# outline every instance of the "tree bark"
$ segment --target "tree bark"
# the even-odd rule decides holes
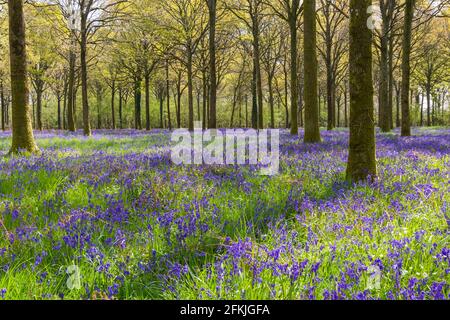
[[[396,126],[397,128],[401,127],[400,112],[401,114],[401,85],[402,84],[398,83],[395,85],[396,101]]]
[[[12,100],[12,145],[9,154],[18,153],[23,150],[32,153],[39,153],[39,150],[35,142],[33,133],[31,109],[29,103],[29,89],[27,79],[27,58],[26,45],[25,26],[23,4],[23,0],[8,0],[9,20],[9,35],[10,57],[11,90]]]
[[[293,2],[293,8],[291,13],[289,17],[290,41],[290,71],[291,93],[291,135],[298,135],[298,102],[299,98],[298,85],[298,66],[297,62],[298,54],[297,24],[297,14],[299,3],[299,1],[295,0]],[[288,125],[289,121],[288,112],[286,115],[286,124]],[[287,85],[286,87],[286,93],[287,91]],[[288,108],[287,104],[285,108]]]
[[[252,109],[251,114],[252,128],[256,130],[258,129],[258,110],[257,89],[257,74],[256,67],[254,64],[253,68],[252,87]]]
[[[75,103],[75,98],[74,100],[75,92],[74,88],[75,84],[75,71],[76,57],[75,53],[71,50],[69,54],[69,76],[67,106],[67,114],[68,130],[72,132],[76,131],[74,115]]]
[[[4,87],[3,80],[0,80],[0,94],[1,112],[1,130],[4,131],[5,131],[5,112],[6,114],[5,108],[5,104]]]
[[[149,131],[151,127],[150,118],[150,77],[147,73],[145,76],[145,100],[146,120],[146,130]]]
[[[135,80],[134,94],[135,96],[135,120],[134,122],[136,131],[137,130],[141,130],[142,128],[141,115],[141,100],[142,96],[141,91],[141,80],[140,76],[137,76]]]
[[[207,0],[209,12],[209,45],[210,67],[210,78],[209,103],[210,114],[209,117],[209,128],[213,129],[217,128],[217,117],[216,113],[217,95],[217,84],[216,61],[216,43],[215,39],[216,31],[216,0]]]
[[[123,91],[122,87],[119,87],[119,128],[122,129],[123,129],[123,118],[122,114],[123,104]]]
[[[273,79],[270,75],[268,80],[269,98],[270,113],[271,121],[271,128],[275,128],[275,122],[274,107],[274,103],[273,84]]]
[[[389,125],[391,130],[394,129],[394,118],[393,114],[394,108],[393,104],[394,84],[394,65],[393,67],[394,59],[394,38],[392,34],[392,32],[390,32],[389,45],[389,59],[388,68],[389,72],[388,91],[388,111]]]
[[[347,87],[345,87],[344,94],[344,124],[345,128],[348,128],[348,96]]]
[[[380,5],[382,13],[382,24],[380,50],[380,68],[379,109],[379,126],[383,132],[390,132],[389,105],[389,37],[389,33],[390,23],[388,15],[387,16],[388,6],[387,1],[382,0],[384,1],[380,1]]]
[[[102,93],[100,88],[97,88],[97,123],[97,129],[101,129],[101,113],[102,97]]]
[[[424,95],[422,92],[422,98],[420,106],[420,126],[422,127],[424,124]]]
[[[203,97],[202,101],[203,117],[202,126],[203,130],[206,130],[209,119],[207,119],[207,109],[206,111],[207,105],[207,99],[208,101],[207,94],[207,81],[206,72],[207,71],[203,70],[202,75],[202,81]]]
[[[111,89],[111,113],[112,125],[111,127],[114,131],[116,128],[115,111],[115,97],[116,89],[115,82],[113,79]]]
[[[36,115],[37,129],[42,132],[42,92],[39,88],[36,93]]]
[[[166,66],[165,64],[166,72],[166,86],[167,104],[167,110],[168,122],[168,126],[169,130],[172,130],[171,118],[170,109],[170,88],[169,69],[169,63],[167,59],[166,62]]]
[[[193,54],[191,50],[191,44],[188,45],[187,62],[187,66],[188,88],[188,128],[190,132],[194,132],[194,107],[193,86]]]
[[[321,141],[319,123],[317,92],[317,69],[316,38],[316,7],[315,0],[304,0],[304,63],[305,67],[304,84],[305,114],[305,130],[304,143],[315,143]]]
[[[350,130],[349,153],[348,163],[346,175],[349,181],[354,182],[365,180],[369,177],[374,177],[377,173],[376,167],[375,144],[375,132],[373,98],[372,65],[372,32],[367,26],[367,22],[369,15],[366,9],[372,4],[372,0],[350,0],[350,54],[349,58],[350,96]]]
[[[427,107],[427,126],[430,127],[431,125],[431,81],[428,81],[427,86],[426,84],[426,89]]]
[[[335,104],[334,87],[335,85],[334,80],[334,76],[332,58],[332,43],[333,39],[331,37],[331,26],[329,21],[326,21],[326,29],[325,27],[326,35],[326,44],[325,42],[326,50],[325,59],[327,74],[327,130],[330,131],[335,128]],[[325,9],[327,13],[327,20],[329,20],[329,4]]]
[[[254,65],[255,71],[254,69],[256,79],[257,101],[257,124],[258,122],[257,129],[264,129],[263,101],[262,81],[260,57],[260,21],[259,12],[252,15],[253,46],[254,54]]]
[[[164,127],[163,116],[164,118],[164,96],[162,93],[159,100],[160,100],[160,128],[163,129]]]
[[[61,114],[61,98],[59,95],[57,98],[57,118],[58,130],[60,130],[62,129]]]
[[[83,132],[85,136],[89,136],[92,134],[91,131],[89,113],[88,87],[87,60],[87,17],[82,13],[81,22],[81,30],[80,53],[81,75],[82,102],[83,120]]]
[[[66,130],[67,128],[66,118],[67,110],[67,102],[68,86],[68,82],[66,78],[64,81],[63,97],[63,101],[62,120],[62,126],[63,130]]]

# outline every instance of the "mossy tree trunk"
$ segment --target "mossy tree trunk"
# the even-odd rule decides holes
[[[82,100],[83,122],[83,132],[85,136],[91,136],[92,132],[91,131],[89,111],[88,83],[87,58],[87,36],[88,32],[87,25],[87,15],[89,11],[88,9],[83,10],[82,7],[81,22],[80,61],[81,71],[81,78]]]
[[[10,153],[17,153],[23,150],[32,153],[39,153],[39,150],[35,142],[33,134],[31,108],[29,104],[29,89],[27,79],[27,60],[25,30],[25,25],[23,7],[23,0],[8,0],[9,18],[9,34],[10,56],[11,84],[12,106],[12,145]]]
[[[403,32],[403,39],[402,72],[401,95],[401,110],[402,114],[401,121],[401,136],[411,136],[410,106],[409,104],[410,102],[409,96],[410,92],[410,65],[411,45],[412,23],[413,18],[414,14],[414,10],[415,0],[406,0],[405,7],[404,29]]]
[[[75,113],[74,115],[75,107],[75,78],[76,58],[76,54],[71,50],[69,54],[69,77],[68,84],[67,107],[67,118],[68,130],[72,132],[76,132],[75,117]]]
[[[298,47],[297,28],[298,14],[300,3],[298,0],[292,0],[292,7],[289,12],[288,17],[290,33],[290,73],[291,95],[291,129],[290,133],[293,135],[298,135],[298,102],[299,98],[298,83],[298,65],[297,61],[298,55]],[[289,114],[287,111],[286,116],[286,123],[288,126],[289,120]],[[287,107],[287,101],[286,103],[286,109]]]
[[[369,16],[366,9],[372,4],[372,0],[350,0],[350,54],[349,58],[350,96],[350,135],[349,154],[347,170],[347,180],[354,182],[365,180],[376,175],[375,134],[373,92],[372,67],[372,31],[368,28],[367,23]]]
[[[383,132],[390,132],[392,127],[392,101],[390,101],[392,87],[390,83],[390,78],[392,66],[390,59],[390,42],[392,38],[391,28],[393,13],[395,6],[393,1],[382,0],[380,3],[380,7],[382,18],[382,26],[380,44],[380,70],[379,111],[380,118],[379,121],[379,126]]]
[[[209,71],[210,76],[209,79],[210,87],[209,94],[209,113],[210,111],[209,120],[209,128],[213,129],[217,128],[217,118],[216,113],[217,95],[216,54],[216,22],[217,16],[216,4],[217,0],[207,0],[207,2],[209,13],[209,53],[210,57],[209,62],[210,62]]]
[[[320,133],[318,104],[317,95],[318,91],[317,84],[317,73],[316,24],[316,5],[315,0],[304,0],[304,71],[304,90],[305,112],[305,130],[304,143],[315,143],[321,141]]]

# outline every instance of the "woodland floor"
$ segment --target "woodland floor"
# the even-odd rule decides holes
[[[281,167],[279,176],[261,177],[252,167],[176,166],[170,162],[169,132],[97,131],[92,138],[84,138],[81,133],[72,134],[53,132],[35,133],[43,154],[37,157],[0,158],[0,299],[324,299],[450,299],[450,129],[429,129],[415,129],[413,138],[400,138],[398,132],[377,135],[378,179],[372,184],[349,185],[344,181],[348,134],[346,130],[323,132],[323,143],[305,146],[300,138],[289,136],[287,131],[281,135]],[[0,154],[6,154],[10,143],[10,132],[0,134]],[[70,266],[75,266],[80,274],[80,288],[76,286],[77,281]]]

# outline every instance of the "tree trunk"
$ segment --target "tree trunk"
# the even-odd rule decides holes
[[[289,24],[290,32],[290,71],[291,93],[291,135],[298,135],[298,101],[299,97],[298,86],[298,66],[297,62],[298,54],[297,24],[297,19],[298,1],[294,0],[293,5],[296,11],[291,13]],[[289,121],[288,112],[286,115],[286,123],[288,127]],[[286,87],[286,97],[287,95],[287,85]],[[286,102],[286,108],[288,108],[287,101]]]
[[[236,110],[237,100],[237,87],[234,88],[233,96],[233,100],[231,116],[230,123],[230,128],[233,128],[234,124],[235,108]]]
[[[333,86],[333,79],[332,75],[331,66],[329,67],[327,65],[327,70],[330,68],[330,71],[327,71],[327,126],[327,130],[332,130],[335,128],[334,113],[335,105],[334,107]]]
[[[254,62],[256,82],[257,98],[257,129],[264,129],[263,101],[262,80],[260,62],[260,24],[259,20],[260,18],[257,13],[252,17],[253,35]]]
[[[122,87],[119,87],[119,128],[122,129],[123,129],[123,114],[122,116],[123,110],[122,112],[123,106],[123,94]]]
[[[75,103],[75,98],[74,100],[75,92],[74,88],[75,84],[75,72],[76,56],[74,52],[70,50],[69,57],[69,76],[68,91],[67,114],[68,130],[72,132],[76,131],[74,115]]]
[[[23,0],[8,0],[9,20],[9,35],[10,57],[11,90],[12,100],[12,146],[9,153],[18,153],[22,150],[32,153],[39,153],[39,150],[35,142],[33,133],[31,109],[29,103],[29,89],[27,79],[27,60],[24,13],[23,8]]]
[[[201,96],[200,91],[197,91],[196,99],[197,107],[197,121],[200,122],[201,122],[201,111],[200,104]]]
[[[401,114],[401,84],[399,83],[395,86],[396,100],[396,126],[397,128],[401,127],[400,112]]]
[[[160,96],[160,126],[161,130],[162,129],[164,128],[164,124],[163,120],[164,114],[164,96],[162,93]]]
[[[291,134],[293,135],[297,135],[298,133],[298,121],[297,123],[297,127],[292,130],[289,120],[289,113],[293,110],[289,110],[289,106],[288,101],[289,101],[288,92],[288,75],[286,63],[285,62],[283,66],[284,74],[284,94],[285,116],[285,127],[291,129]],[[296,77],[297,78],[293,81],[298,81],[298,74],[296,73],[294,77]],[[298,103],[298,90],[296,94],[297,98],[295,103]],[[291,71],[291,84],[292,82],[292,69]],[[298,109],[298,104],[294,107]],[[297,47],[297,41],[294,46]],[[297,33],[295,31],[295,38]],[[291,37],[293,36],[291,31]],[[292,98],[292,92],[291,94],[291,100]],[[292,59],[290,63],[292,64]],[[296,65],[296,60],[295,62],[295,67]],[[296,109],[296,113],[297,115],[297,111]]]
[[[5,131],[5,105],[4,88],[3,82],[1,79],[0,84],[0,94],[1,112],[1,130],[4,131]]]
[[[206,111],[207,105],[207,82],[206,71],[204,70],[203,69],[202,74],[203,99],[202,104],[203,112],[203,117],[202,126],[203,130],[206,130],[209,119],[207,119],[207,109]]]
[[[194,132],[194,107],[193,86],[193,54],[190,48],[188,49],[187,60],[187,66],[188,88],[188,127],[190,132]],[[191,45],[192,44],[187,45],[190,47]]]
[[[269,76],[268,82],[269,92],[269,104],[270,108],[271,124],[271,128],[275,128],[275,122],[274,107],[274,103],[273,84],[273,77]]]
[[[102,96],[101,89],[98,88],[97,91],[97,128],[98,130],[101,129],[101,114]]]
[[[67,103],[68,85],[68,81],[66,80],[64,81],[63,100],[63,105],[62,118],[62,122],[63,130],[66,130],[67,128],[66,118],[67,110]]]
[[[373,96],[372,67],[372,32],[367,26],[367,22],[369,15],[366,9],[372,4],[372,0],[350,0],[350,54],[349,58],[350,96],[350,132],[349,155],[346,175],[348,181],[355,182],[376,176],[375,135]]]
[[[339,95],[336,100],[337,106],[337,114],[336,127],[340,128],[338,127],[340,127],[341,118],[340,120],[341,104],[341,96]]]
[[[61,98],[59,95],[57,98],[57,116],[58,130],[60,130],[62,129],[61,116]]]
[[[304,85],[305,113],[305,130],[304,143],[315,143],[321,141],[319,123],[317,96],[317,66],[316,43],[316,9],[315,0],[304,0],[304,66],[305,64]]]
[[[348,128],[348,95],[347,88],[345,88],[344,93],[344,124],[345,128]]]
[[[245,121],[246,125],[245,125],[247,129],[249,127],[248,118],[248,95],[246,95],[245,98]]]
[[[257,130],[258,128],[258,110],[257,89],[257,74],[256,67],[254,64],[253,68],[252,87],[252,112],[251,114],[252,128]]]
[[[420,106],[420,126],[422,127],[424,124],[424,95],[422,92],[422,98]]]
[[[388,111],[389,125],[391,130],[394,129],[393,104],[394,81],[393,69],[394,55],[394,36],[393,36],[391,31],[390,30],[389,45],[389,58],[388,69],[389,73],[388,82]]]
[[[172,130],[171,118],[170,111],[170,88],[169,69],[169,63],[167,59],[166,62],[166,67],[165,65],[166,71],[166,86],[167,104],[167,108],[168,122],[168,126],[169,130]]]
[[[332,61],[332,40],[329,35],[326,44],[326,58],[327,80],[327,130],[333,130],[335,127],[335,102],[334,104],[335,99],[334,94],[334,81]],[[331,33],[329,24],[327,24],[327,36]]]
[[[36,93],[36,115],[37,129],[42,132],[42,92],[39,88]]]
[[[136,131],[137,130],[141,130],[142,128],[141,115],[141,95],[142,97],[141,90],[141,80],[140,76],[137,76],[135,80],[135,86],[134,90],[135,100],[135,120],[134,122]]]
[[[181,128],[181,94],[182,96],[181,88],[181,84],[179,83],[177,84],[176,103],[176,113],[177,127],[180,128]]]
[[[379,126],[383,132],[390,132],[389,115],[389,98],[388,94],[389,80],[388,81],[389,76],[388,39],[388,27],[386,19],[383,19],[381,42],[380,57],[380,76],[379,103]]]
[[[151,127],[150,118],[150,77],[147,73],[145,76],[145,100],[146,120],[146,130],[149,131]]]
[[[427,106],[427,126],[430,127],[431,125],[431,85],[431,81],[429,81],[426,86],[426,90]]]
[[[112,83],[111,92],[111,115],[112,123],[111,127],[114,131],[116,128],[115,111],[115,95],[116,91],[115,82],[113,79]]]
[[[216,113],[217,95],[217,86],[216,63],[216,43],[215,39],[216,31],[216,0],[208,0],[209,16],[209,45],[210,67],[210,74],[209,107],[210,112],[209,119],[209,127],[213,129],[217,128],[217,117]]]
[[[80,49],[81,79],[82,99],[83,121],[83,132],[85,136],[89,136],[92,134],[91,132],[89,114],[88,88],[87,59],[87,24],[86,17],[82,15],[81,22],[81,36]]]

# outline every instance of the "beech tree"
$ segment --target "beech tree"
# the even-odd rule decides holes
[[[412,23],[414,14],[414,10],[415,0],[406,0],[405,7],[405,12],[403,34],[402,61],[402,73],[401,96],[401,110],[402,114],[401,127],[401,136],[410,136],[411,134],[410,109],[409,100],[410,90],[410,66],[412,27]]]
[[[194,98],[193,94],[194,88],[194,73],[195,73],[193,60],[199,46],[200,42],[205,35],[208,29],[207,18],[205,12],[205,4],[203,0],[172,0],[165,1],[161,5],[162,10],[167,14],[167,18],[162,21],[163,27],[166,28],[168,41],[173,44],[173,51],[172,57],[180,62],[186,68],[188,92],[188,126],[190,131],[194,131]]]
[[[318,99],[317,91],[318,91],[317,51],[316,22],[316,7],[315,0],[304,0],[304,71],[304,88],[305,92],[304,96],[305,102],[305,132],[304,141],[307,143],[321,142],[319,122]]]
[[[375,146],[375,135],[372,70],[372,31],[368,28],[367,23],[370,16],[367,12],[367,8],[372,4],[372,0],[350,0],[350,49],[349,66],[350,88],[350,131],[349,154],[347,169],[347,180],[354,182],[365,180],[369,177],[374,177],[377,173],[376,167]]]
[[[290,41],[290,80],[291,94],[290,98],[291,108],[291,135],[298,135],[298,109],[299,97],[298,58],[298,28],[299,18],[303,10],[302,1],[298,0],[268,0],[266,3],[278,17],[287,22],[289,27]],[[286,109],[287,107],[287,103],[285,103]],[[288,117],[286,117],[288,123]],[[287,98],[287,91],[286,96]]]
[[[11,89],[12,101],[12,145],[9,154],[19,153],[23,150],[32,153],[40,153],[39,149],[35,143],[32,126],[32,117],[31,108],[29,104],[29,89],[27,77],[27,57],[23,0],[8,0],[9,32],[10,56]]]

